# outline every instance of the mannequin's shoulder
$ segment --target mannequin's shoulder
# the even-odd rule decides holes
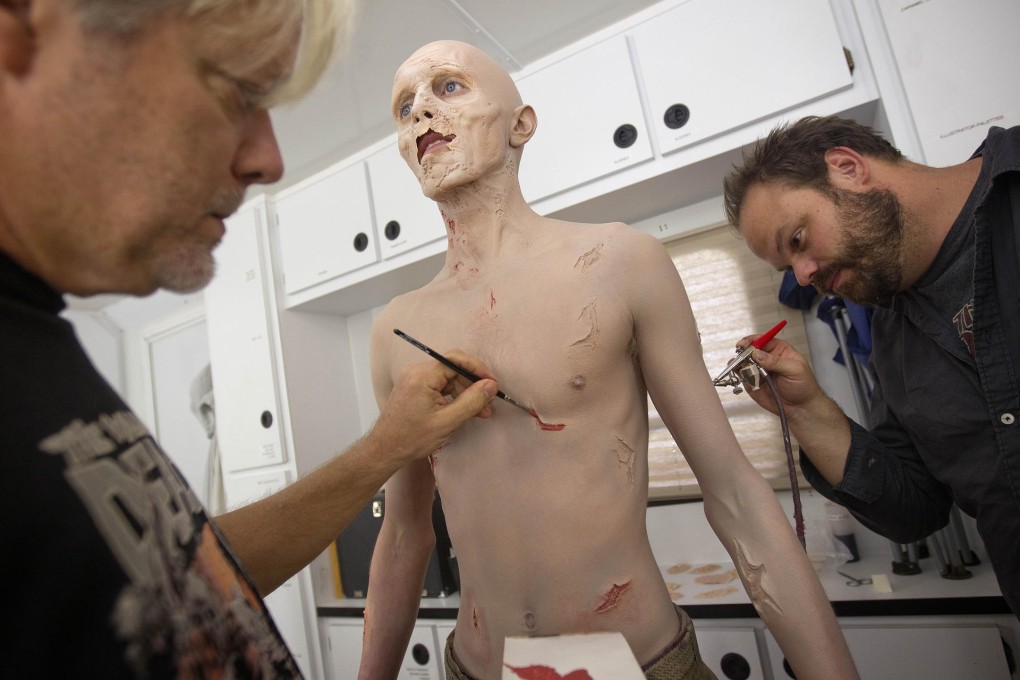
[[[646,262],[659,256],[665,252],[662,243],[652,235],[621,222],[614,222],[601,224],[588,225],[590,242],[597,245],[607,259],[621,264],[632,265],[636,262]]]
[[[599,247],[606,251],[623,253],[636,249],[643,249],[651,247],[661,248],[661,244],[653,236],[622,222],[596,223],[584,223],[560,222],[561,232],[566,236],[561,240],[565,246],[573,248],[579,247],[584,248]]]
[[[599,223],[577,223],[559,222],[554,250],[561,257],[569,259],[575,269],[590,271],[597,269],[612,275],[630,275],[662,258],[665,252],[663,246],[654,236],[621,222]]]

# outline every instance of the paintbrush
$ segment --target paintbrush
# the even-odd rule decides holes
[[[469,380],[476,382],[483,378],[450,360],[438,352],[398,329],[392,329],[395,334],[425,353]],[[561,424],[547,424],[542,421],[535,410],[523,405],[500,390],[495,396],[524,411],[537,420],[542,429],[549,430],[561,430],[565,426]]]

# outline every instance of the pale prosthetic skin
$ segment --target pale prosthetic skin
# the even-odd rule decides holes
[[[396,327],[439,351],[454,347],[479,356],[509,395],[535,409],[545,423],[564,423],[562,431],[544,431],[524,412],[496,399],[491,419],[465,424],[441,451],[398,472],[386,485],[387,511],[372,562],[361,678],[395,678],[417,613],[427,558],[434,542],[429,510],[437,484],[460,569],[461,595],[453,652],[464,670],[477,678],[499,678],[504,637],[591,631],[622,631],[640,663],[650,661],[676,638],[680,624],[649,544],[645,523],[648,478],[646,390],[693,467],[704,492],[706,515],[739,566],[753,568],[744,578],[755,601],[780,603],[760,608],[800,678],[857,677],[825,595],[767,483],[753,470],[738,446],[702,360],[698,334],[682,282],[659,241],[623,224],[574,224],[541,217],[524,202],[516,177],[522,149],[537,126],[533,109],[523,105],[511,79],[497,63],[471,45],[444,41],[421,48],[397,70],[393,100],[400,152],[444,215],[449,234],[445,267],[428,285],[393,300],[374,321],[372,340],[372,373],[378,400],[384,404],[400,367],[420,359],[421,352],[392,333]],[[426,138],[420,163],[418,140],[431,129],[439,135]],[[754,580],[761,564],[768,565],[766,579]]]

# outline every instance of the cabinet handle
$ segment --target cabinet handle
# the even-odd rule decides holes
[[[369,241],[368,236],[363,232],[356,234],[353,243],[355,250],[359,252],[363,252],[368,247]]]
[[[273,417],[270,411],[266,410],[268,411],[263,411],[260,417],[260,421],[263,427],[267,429],[271,427],[273,423]]]
[[[399,237],[401,231],[401,227],[399,222],[395,220],[388,221],[384,228],[384,234],[388,240],[392,241],[395,240]]]
[[[416,663],[422,666],[427,665],[431,657],[428,650],[423,644],[417,643],[412,649],[412,657]]]
[[[633,145],[637,139],[638,133],[636,127],[630,124],[623,124],[616,129],[613,138],[614,144],[621,149],[627,148]]]
[[[751,674],[750,663],[741,655],[735,652],[731,652],[723,655],[720,662],[720,667],[723,674],[728,680],[747,680]]]
[[[667,109],[664,115],[664,122],[667,127],[671,129],[678,129],[682,127],[689,121],[690,115],[690,110],[685,104],[674,104]]]

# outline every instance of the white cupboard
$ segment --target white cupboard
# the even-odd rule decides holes
[[[652,149],[645,123],[637,82],[624,36],[616,36],[518,79],[517,84],[524,102],[534,107],[538,122],[535,134],[525,147],[519,175],[524,198],[531,202],[653,158]]]
[[[370,192],[376,227],[376,239],[379,245],[382,259],[387,259],[443,237],[447,234],[441,214],[436,203],[424,195],[414,174],[397,151],[396,144],[392,143],[370,155],[365,162],[369,176]]]
[[[852,85],[852,78],[829,3],[822,0],[786,0],[780,3],[757,0],[690,0],[634,28],[632,35],[638,69],[646,90],[650,116],[660,152],[669,153]]]
[[[914,159],[935,166],[944,166],[966,161],[986,137],[989,126],[995,125],[1006,128],[1020,124],[1020,89],[1015,78],[1009,79],[1010,87],[1001,84],[1002,69],[1012,72],[1020,61],[1020,41],[1015,40],[1016,27],[1020,25],[1020,3],[1015,0],[940,0],[936,2],[904,2],[900,0],[877,0],[924,154],[924,159]]]
[[[285,290],[289,294],[377,262],[378,254],[374,233],[365,166],[360,162],[349,166],[330,170],[277,194],[274,203],[280,242]]]
[[[350,678],[357,678],[361,660],[364,624],[362,619],[328,619],[321,622],[327,676],[327,680],[346,680]],[[443,650],[450,627],[438,626],[426,620],[420,620],[413,628],[397,680],[443,680],[445,676]]]
[[[327,680],[337,680],[351,678],[357,678],[360,665],[364,628],[363,619],[320,619],[320,627],[323,646],[326,675]]]
[[[276,492],[296,478],[296,462],[286,455],[283,403],[280,397],[283,380],[277,369],[278,330],[274,284],[271,275],[265,198],[250,202],[227,221],[227,232],[216,252],[217,269],[214,279],[205,290],[209,353],[215,397],[217,437],[220,445],[227,508],[242,506]],[[313,591],[310,573],[307,567],[264,598],[277,626],[305,675],[313,678],[321,669],[318,645],[314,643],[316,634]]]
[[[263,203],[240,210],[227,221],[227,234],[216,251],[217,270],[214,279],[205,291],[205,298],[212,377],[216,401],[216,426],[224,474],[285,462],[285,451],[280,423],[280,407],[273,332],[269,314],[275,313],[270,296],[271,281],[264,275],[265,211]]]
[[[942,624],[914,622],[897,625],[894,619],[878,620],[865,623],[841,619],[841,627],[860,677],[870,680],[901,680],[905,678],[923,678],[927,680],[1010,680],[1011,676],[1005,654],[1000,629],[992,624]],[[772,673],[775,680],[788,680],[794,677],[774,637],[765,631]]]
[[[709,623],[695,622],[695,633],[703,661],[720,679],[738,678],[742,680],[762,680],[766,678],[758,646],[756,631],[751,627],[736,627],[732,628],[714,627]]]

